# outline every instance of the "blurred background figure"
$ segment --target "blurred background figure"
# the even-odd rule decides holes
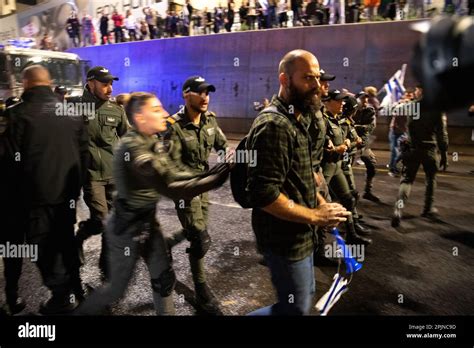
[[[66,23],[66,30],[72,43],[73,48],[74,47],[79,47],[80,45],[81,38],[80,37],[80,24],[75,11],[71,11],[71,14]]]
[[[64,101],[69,95],[70,89],[62,85],[59,85],[55,87],[54,92],[58,97],[61,100],[59,101]]]

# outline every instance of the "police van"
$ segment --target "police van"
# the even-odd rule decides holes
[[[84,72],[88,65],[88,61],[81,61],[78,55],[71,53],[59,52],[17,47],[8,45],[0,45],[0,99],[4,100],[12,96],[20,97],[23,92],[21,73],[26,66],[33,64],[40,64],[46,67],[50,72],[53,86],[63,85],[70,91],[70,96],[81,95],[83,90]]]

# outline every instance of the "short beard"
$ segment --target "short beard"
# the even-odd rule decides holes
[[[204,113],[208,110],[207,109],[204,111],[201,110],[199,106],[196,106],[191,104],[190,107],[191,110],[197,113]]]
[[[293,105],[295,108],[303,113],[314,113],[321,109],[321,100],[318,95],[318,89],[312,90],[306,93],[301,92],[290,80],[289,91],[288,99],[289,105]]]

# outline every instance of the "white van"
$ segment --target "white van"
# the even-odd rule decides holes
[[[19,97],[23,92],[21,77],[21,72],[27,65],[36,64],[40,64],[46,67],[50,72],[53,83],[53,87],[62,85],[68,88],[71,96],[81,95],[83,90],[84,72],[86,62],[80,60],[78,55],[71,53],[49,51],[0,45],[0,98],[4,100],[11,96],[15,96]]]

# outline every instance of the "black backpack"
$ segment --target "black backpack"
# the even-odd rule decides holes
[[[231,189],[234,199],[242,208],[246,209],[253,208],[253,207],[250,201],[248,192],[246,189],[247,185],[248,173],[248,163],[236,163],[230,174],[230,181]],[[277,110],[275,106],[272,105],[261,111],[259,115],[265,113],[269,113],[280,117],[284,117]],[[236,149],[236,153],[237,155],[239,150],[246,150],[247,148],[248,133],[240,142]]]
[[[247,184],[248,172],[248,163],[236,163],[230,174],[230,180],[231,190],[235,201],[245,209],[252,208],[246,189]],[[247,134],[240,142],[236,149],[236,153],[238,153],[237,151],[246,149],[246,143],[248,138]]]

